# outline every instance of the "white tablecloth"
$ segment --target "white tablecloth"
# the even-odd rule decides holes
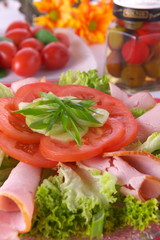
[[[0,1],[0,34],[3,34],[6,28],[12,21],[20,19],[22,20],[24,19],[24,15],[19,12],[18,7],[19,9],[19,4],[17,1],[11,0],[10,0],[8,6],[9,7],[4,8],[4,6]],[[96,60],[97,64],[97,68],[100,76],[103,74],[105,61],[105,44],[93,44],[95,45],[91,45],[90,48]],[[160,90],[158,91],[151,92],[151,94],[155,97],[160,98]]]

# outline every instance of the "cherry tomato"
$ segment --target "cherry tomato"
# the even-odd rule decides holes
[[[0,131],[0,148],[8,155],[14,158],[27,164],[39,167],[46,168],[52,168],[56,166],[57,164],[56,162],[45,159],[42,155],[39,150],[39,144],[25,144],[18,141],[10,137],[9,137]]]
[[[44,29],[50,31],[53,35],[53,31],[47,26],[43,25],[39,25],[32,27],[31,30],[33,36],[35,36],[36,32],[40,30],[40,29]]]
[[[0,56],[1,61],[0,63],[0,67],[5,68],[9,68],[11,67],[11,63],[13,58],[15,55],[17,51],[17,49],[15,45],[11,42],[7,41],[1,41],[0,44],[0,54],[1,58]]]
[[[33,38],[28,38],[24,40],[20,43],[19,47],[20,49],[28,47],[30,47],[38,51],[41,51],[44,46],[43,43],[38,40],[39,39]]]
[[[31,32],[26,29],[20,28],[15,28],[17,29],[12,29],[5,34],[5,37],[10,38],[18,47],[19,45],[23,40],[27,38],[32,37],[32,36]]]
[[[24,77],[28,77],[33,75],[39,71],[41,64],[41,58],[39,52],[35,50],[32,48],[24,48],[20,50],[19,50],[15,56],[14,57],[12,63],[12,69],[16,74]]]
[[[38,143],[40,140],[41,134],[33,132],[31,129],[29,129],[25,122],[25,118],[20,114],[12,112],[14,110],[13,99],[14,98],[8,97],[4,98],[0,98],[0,107],[1,111],[0,118],[0,130],[5,134],[8,136],[24,143]]]
[[[42,60],[45,66],[49,69],[58,69],[62,68],[66,65],[69,60],[70,56],[69,50],[62,43],[58,42],[53,42],[48,44],[43,48],[42,53]]]
[[[30,26],[28,22],[22,20],[18,20],[13,22],[7,27],[6,32],[7,32],[13,29],[21,28],[26,29],[29,31],[30,31]]]
[[[62,43],[68,48],[70,46],[70,42],[69,38],[66,34],[58,32],[59,33],[54,33],[54,36]]]
[[[60,85],[48,82],[39,82],[37,83],[31,83],[23,86],[19,88],[15,94],[14,99],[13,99],[15,107],[18,108],[18,104],[21,102],[31,102],[35,99],[40,97],[40,92],[47,92],[45,93],[51,92],[55,94],[56,96],[61,90],[62,86],[60,86]]]

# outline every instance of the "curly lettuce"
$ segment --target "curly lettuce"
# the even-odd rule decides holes
[[[87,86],[98,90],[103,92],[108,93],[110,92],[109,82],[109,78],[106,75],[106,74],[101,77],[98,76],[98,72],[95,68],[94,70],[89,70],[88,72],[76,70],[69,70],[65,73],[63,73],[60,75],[59,84],[62,85],[71,85],[69,84],[78,85]]]
[[[33,219],[31,231],[25,236],[31,236],[37,238],[61,239],[81,238],[86,237],[90,239],[101,239],[105,234],[113,232],[117,229],[126,227],[127,226],[131,226],[142,231],[152,222],[159,223],[160,216],[159,209],[159,202],[155,199],[151,199],[143,203],[143,202],[137,200],[132,196],[128,195],[126,197],[119,193],[116,183],[116,178],[111,174],[107,172],[101,172],[98,170],[89,168],[84,166],[80,163],[76,165],[68,164],[69,165],[61,164],[58,171],[58,175],[52,176],[47,179],[45,179],[38,189],[35,202],[35,213]]]

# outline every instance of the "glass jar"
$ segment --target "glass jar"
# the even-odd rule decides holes
[[[117,84],[118,86],[131,92],[147,89],[150,90],[156,90],[160,89],[160,0],[149,1],[151,0],[114,0],[113,13],[116,18],[111,23],[108,30],[107,35],[107,40],[106,63],[105,70],[111,81]]]

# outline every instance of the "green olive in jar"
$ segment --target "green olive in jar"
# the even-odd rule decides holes
[[[159,57],[152,59],[149,61],[148,61],[144,64],[144,68],[147,76],[150,77],[155,78],[159,78],[160,76],[160,55]]]
[[[121,76],[121,82],[127,86],[133,88],[141,86],[144,83],[146,75],[145,74],[143,67],[139,65],[135,65],[129,64],[131,65],[127,65],[122,71]]]
[[[108,33],[108,46],[113,50],[120,50],[124,42],[124,36],[125,28],[120,26],[117,26],[111,29],[110,30]]]
[[[122,67],[123,65],[121,56],[119,52],[120,51],[113,51],[107,56],[106,63],[106,68],[109,74],[113,76],[114,77],[119,78],[121,75]]]

